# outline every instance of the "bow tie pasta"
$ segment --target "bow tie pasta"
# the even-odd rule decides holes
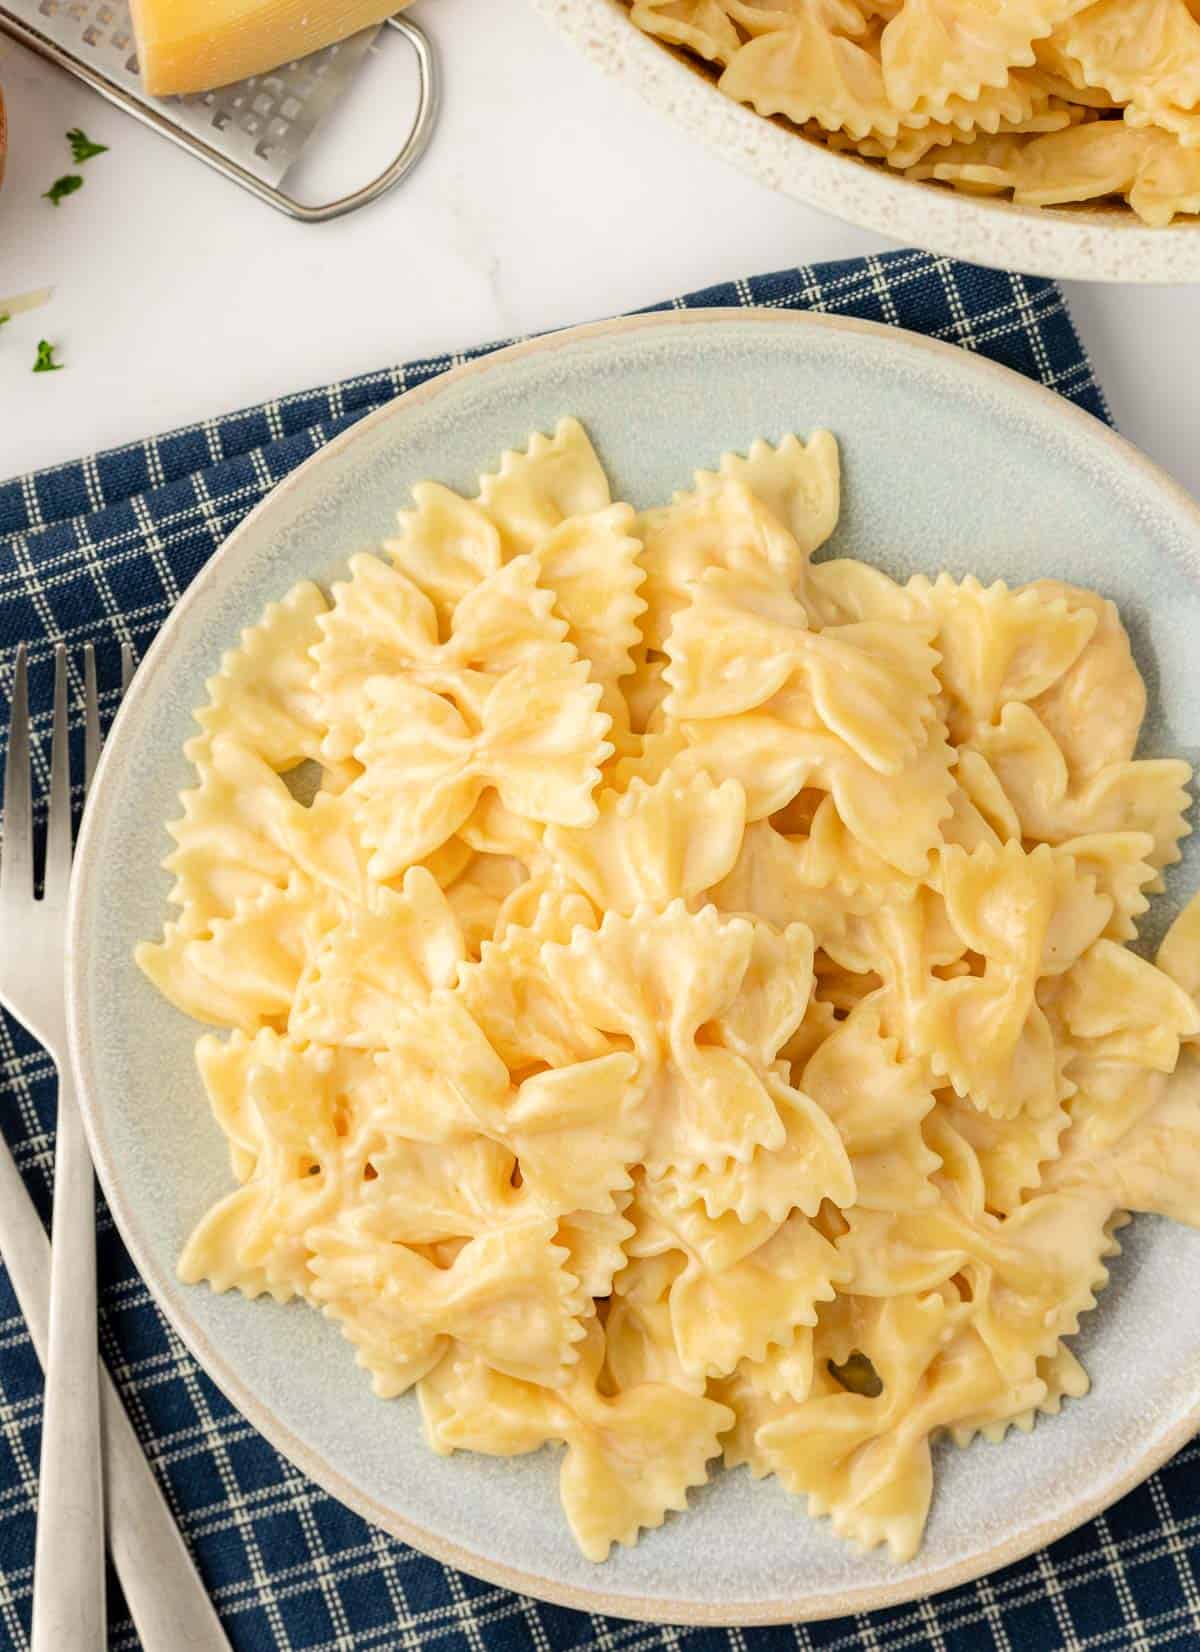
[[[341,1328],[380,1398],[416,1388],[431,1449],[508,1455],[561,1447],[561,1501],[581,1550],[596,1561],[680,1509],[717,1459],[777,1477],[847,1539],[912,1556],[932,1498],[931,1440],[998,1439],[1087,1390],[1066,1340],[1095,1302],[1127,1211],[1154,1211],[1200,1225],[1200,898],[1175,922],[1154,963],[1126,948],[1186,830],[1186,763],[1134,757],[1146,696],[1116,609],[1098,595],[1046,579],[1015,590],[945,573],[900,585],[855,559],[812,560],[838,522],[838,448],[826,432],[725,456],[670,503],[642,513],[615,501],[585,431],[569,419],[485,476],[474,499],[423,483],[383,555],[356,555],[330,593],[300,583],[224,656],[186,752],[197,774],[170,829],[171,917],[137,962],[174,1005],[212,1028],[196,1045],[200,1078],[229,1150],[234,1189],[198,1222],[179,1263],[184,1280],[313,1304]],[[664,26],[737,38],[720,5],[643,4]],[[989,74],[1021,55],[1017,15],[995,30]],[[854,6],[831,0],[822,17],[853,32]],[[943,92],[961,101],[968,74],[961,54]],[[932,3],[907,25],[954,30]]]
[[[1024,206],[1053,206],[1120,197],[1149,225],[1167,226],[1175,215],[1200,213],[1200,13],[1190,0],[778,0],[630,0],[632,21],[648,34],[713,66],[720,90],[766,117],[784,117],[805,136],[926,180],[982,195],[1005,194]]]

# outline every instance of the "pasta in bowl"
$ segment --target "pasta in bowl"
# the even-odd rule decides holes
[[[596,62],[618,74],[723,154],[769,183],[851,221],[956,256],[1042,274],[1119,280],[1182,281],[1200,277],[1200,163],[1195,126],[1200,88],[1200,28],[1186,0],[1105,0],[1017,6],[954,0],[794,0],[775,6],[732,0],[535,0]]]
[[[359,554],[328,594],[306,580],[270,606],[212,677],[188,753],[198,777],[172,830],[173,917],[138,962],[174,1005],[225,1032],[202,1037],[196,1059],[238,1183],[194,1230],[179,1267],[185,1280],[312,1303],[341,1327],[382,1398],[417,1387],[431,1447],[514,1456],[562,1444],[561,1501],[581,1550],[597,1562],[680,1508],[719,1457],[778,1479],[847,1538],[907,1560],[918,1548],[932,1492],[930,1439],[999,1438],[1087,1388],[1068,1342],[1103,1285],[1128,1211],[1200,1221],[1200,904],[1186,906],[1150,962],[1128,945],[1186,831],[1188,765],[1134,756],[1146,694],[1115,606],[1090,590],[1044,578],[1016,588],[943,574],[898,580],[850,555],[814,562],[840,516],[839,449],[826,432],[727,453],[668,503],[640,511],[617,501],[582,425],[570,418],[502,459],[472,496],[421,483],[383,555]]]

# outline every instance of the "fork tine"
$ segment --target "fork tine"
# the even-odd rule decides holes
[[[121,688],[122,696],[127,691],[135,669],[135,659],[132,645],[125,641],[121,646]]]
[[[90,789],[101,747],[101,731],[94,645],[88,643],[84,649],[84,700],[85,722],[85,795]]]
[[[0,891],[19,894],[27,899],[33,894],[33,861],[26,646],[20,643],[15,657],[8,750],[4,784],[4,827],[0,869]]]
[[[58,643],[55,648],[55,676],[51,767],[44,884],[47,897],[64,894],[70,872],[72,845],[70,765],[68,741],[67,655],[65,645]]]

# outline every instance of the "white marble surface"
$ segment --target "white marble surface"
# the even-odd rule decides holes
[[[414,13],[437,41],[446,86],[442,118],[429,155],[397,192],[353,218],[317,227],[290,223],[133,122],[74,81],[0,38],[0,79],[10,111],[10,169],[0,197],[0,296],[53,284],[52,304],[0,332],[0,477],[51,464],[281,393],[419,355],[608,314],[732,276],[883,248],[885,242],[773,194],[694,146],[620,84],[602,78],[520,0],[419,0]],[[1123,432],[1200,496],[1200,376],[1193,367],[1200,330],[1200,290],[1071,286],[1070,300]],[[389,41],[295,185],[307,199],[327,195],[385,157],[409,92],[403,46]],[[55,210],[40,194],[70,164],[63,133],[76,124],[112,149],[86,166],[86,187]],[[54,340],[65,372],[31,375],[36,340]]]

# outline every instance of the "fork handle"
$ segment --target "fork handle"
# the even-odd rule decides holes
[[[101,1367],[100,1390],[109,1542],[114,1564],[144,1652],[231,1652],[226,1638],[111,1379]],[[0,1250],[38,1358],[45,1364],[48,1349],[50,1244],[7,1145],[0,1139]]]
[[[100,1423],[94,1174],[68,1063],[59,1062],[48,1342],[33,1588],[31,1652],[97,1652],[106,1640],[104,1515]]]

